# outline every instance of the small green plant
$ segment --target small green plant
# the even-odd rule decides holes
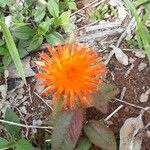
[[[97,10],[95,10],[89,14],[91,19],[95,21],[106,20],[109,18],[116,17],[117,15],[117,9],[115,7],[108,5],[110,4],[103,3],[99,5],[96,9]]]
[[[5,136],[5,138],[1,137],[0,138],[0,149],[6,149],[15,148],[15,150],[34,150],[34,148],[28,139],[22,138],[21,135],[21,129],[20,127],[8,124],[6,124],[5,123],[4,128],[7,132]],[[20,123],[20,119],[19,118],[16,114],[15,112],[8,108],[6,110],[4,119],[7,121],[15,122],[16,123]]]
[[[76,9],[76,3],[72,0],[65,0],[61,1],[55,0],[47,0],[49,1],[41,0],[37,1],[31,0],[26,0],[23,2],[19,2],[22,4],[18,4],[15,0],[9,1],[11,0],[2,1],[4,0],[0,1],[0,20],[4,20],[4,19],[8,14],[12,16],[11,32],[20,56],[22,58],[26,56],[32,51],[36,49],[41,46],[42,43],[51,43],[49,44],[63,43],[64,41],[63,34],[65,37],[65,34],[71,31],[73,26],[70,22],[71,10]],[[2,62],[0,65],[1,69],[2,69],[8,65],[11,61],[11,59],[6,59],[8,58],[12,58],[10,53],[5,53],[4,50],[7,51],[8,47],[8,42],[6,47],[6,41],[7,40],[2,37],[0,40],[0,47],[2,50],[0,54],[2,58]]]
[[[145,51],[149,60],[150,63],[150,32],[147,26],[146,27],[146,22],[148,21],[150,17],[150,13],[149,11],[150,7],[150,3],[149,0],[144,0],[142,1],[138,0],[133,3],[129,0],[124,0],[126,3],[132,14],[135,18],[137,23],[135,34],[140,49],[144,48]],[[144,7],[145,11],[140,15],[137,14],[137,7],[141,6],[142,5]]]
[[[136,39],[134,38],[132,39],[127,41],[127,43],[130,48],[134,48],[138,47],[138,43]]]

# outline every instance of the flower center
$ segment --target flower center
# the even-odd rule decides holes
[[[71,66],[67,71],[66,73],[67,77],[67,78],[72,79],[76,76],[77,70],[74,66]]]

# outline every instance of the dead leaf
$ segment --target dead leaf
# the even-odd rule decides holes
[[[115,54],[116,59],[122,64],[126,66],[127,64],[128,66],[128,56],[124,53],[123,52],[121,49],[113,46],[113,47]]]
[[[120,130],[120,145],[119,150],[141,150],[142,138],[141,134],[140,134],[136,136],[135,137],[135,133],[144,127],[141,115],[136,118],[128,118],[125,122],[121,129]]]

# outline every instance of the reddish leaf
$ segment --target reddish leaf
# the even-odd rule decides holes
[[[99,91],[95,93],[93,93],[93,97],[94,97],[93,103],[94,107],[95,107],[103,113],[106,113],[107,111],[108,106],[108,102],[118,94],[119,92],[118,88],[114,85],[110,84],[104,84],[99,87]]]
[[[117,147],[114,135],[112,131],[101,121],[91,121],[86,125],[85,125],[84,129],[85,133],[91,142],[97,146],[103,149],[110,150],[116,150],[117,148]]]
[[[75,109],[74,112],[74,114],[73,114],[71,122],[69,127],[68,128],[68,134],[69,138],[73,141],[72,142],[76,143],[79,137],[83,123],[83,110],[81,109]]]
[[[69,110],[65,111],[62,115],[61,114],[56,122],[52,135],[52,150],[58,150],[62,148],[62,147],[66,150],[71,150],[75,147],[81,132],[82,127],[83,123],[83,110],[81,109],[77,109],[73,110]]]

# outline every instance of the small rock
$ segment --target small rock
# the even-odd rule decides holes
[[[24,88],[20,88],[19,90],[18,88],[18,94],[24,94],[25,92]]]
[[[16,99],[20,99],[19,100],[23,98],[23,95],[22,94],[18,94],[16,98]]]
[[[132,65],[135,61],[137,59],[134,57],[135,58],[130,57],[129,60],[129,61]]]
[[[150,131],[148,129],[147,132],[147,137],[150,138]]]
[[[139,72],[140,71],[145,70],[143,69],[147,67],[147,64],[145,63],[140,63],[138,67]]]
[[[23,107],[20,107],[20,110],[23,114],[27,114],[27,110],[25,106],[21,106]]]
[[[113,116],[114,118],[118,118],[119,116],[118,112],[117,114],[116,112]]]
[[[141,58],[145,58],[145,54],[141,51],[134,51],[136,57]]]
[[[125,107],[124,111],[128,113],[130,112],[130,109],[127,107]]]
[[[41,119],[37,119],[39,120],[33,120],[32,124],[35,125],[39,125],[39,126],[43,124],[41,123],[43,123]]]
[[[150,91],[150,87],[146,92],[141,94],[140,98],[140,102],[147,102],[149,97]]]
[[[39,86],[40,82],[41,84],[42,79],[37,78],[36,84],[35,85],[35,89],[39,94],[44,90],[44,86]]]
[[[105,122],[107,123],[105,124],[109,125],[113,125],[113,122],[109,120]]]
[[[25,72],[25,76],[27,77],[31,77],[35,75],[35,74],[31,68],[30,63],[31,57],[29,56],[25,58],[22,60],[22,62]],[[16,68],[14,64],[10,64],[8,67],[9,75],[10,78],[19,78],[18,73],[16,70]]]

